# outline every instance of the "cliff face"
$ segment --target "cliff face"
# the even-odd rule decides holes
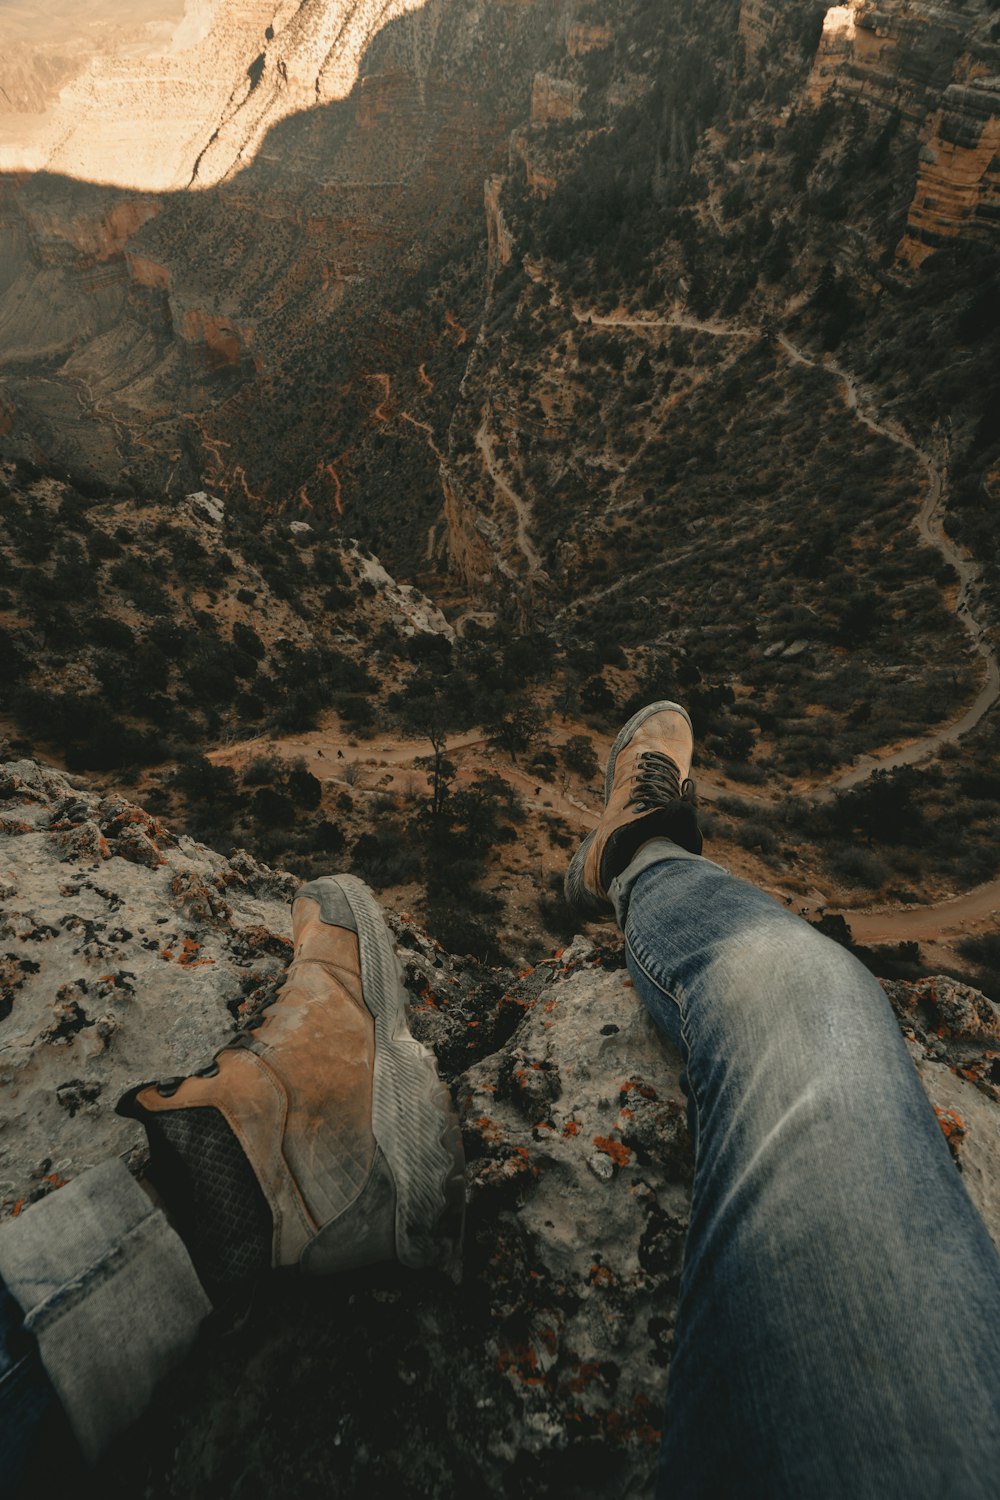
[[[240,5],[228,1],[205,9],[203,33],[193,41],[190,26],[156,57],[97,58],[80,74],[64,101],[74,118],[45,163],[83,177],[197,189],[187,195],[93,186],[49,176],[10,176],[3,182],[3,232],[9,253],[0,272],[0,365],[20,452],[79,467],[101,462],[145,485],[247,492],[278,505],[303,492],[309,503],[357,505],[356,527],[372,510],[351,469],[371,470],[358,449],[379,436],[371,374],[388,373],[402,413],[395,434],[415,475],[413,535],[424,534],[442,505],[434,449],[444,432],[446,403],[463,364],[448,320],[465,313],[422,295],[427,265],[473,252],[481,232],[482,181],[504,158],[509,130],[527,112],[532,77],[564,8],[562,2],[512,6],[394,3]],[[87,393],[76,384],[84,375],[103,389],[85,437],[67,416]],[[166,408],[201,415],[181,445]],[[101,170],[101,153],[129,170]],[[31,365],[44,363],[44,388]]]
[[[868,0],[855,0],[827,11],[807,93],[814,105],[826,98],[857,99],[908,119],[921,138],[920,166],[905,231],[896,253],[911,268],[920,265],[927,256],[956,238],[994,242],[997,234],[998,150],[1000,143],[1000,49],[988,8],[951,9],[905,0],[874,5]],[[758,37],[764,30],[757,6],[748,24]]]
[[[694,1167],[678,1057],[657,1033],[627,978],[620,946],[597,948],[582,938],[525,975],[486,970],[444,952],[407,919],[391,915],[416,1035],[434,1048],[460,1111],[468,1166],[464,1275],[460,1286],[386,1266],[324,1282],[277,1278],[260,1286],[243,1329],[203,1343],[158,1395],[155,1412],[106,1457],[97,1479],[108,1496],[225,1493],[236,1451],[243,1473],[282,1476],[283,1487],[358,1495],[373,1485],[422,1500],[449,1500],[458,1493],[509,1494],[512,1474],[522,1496],[651,1495]],[[0,1142],[0,1218],[19,1213],[113,1152],[142,1169],[143,1132],[113,1112],[120,1093],[138,1083],[197,1069],[271,999],[290,955],[288,902],[297,882],[238,851],[227,859],[172,831],[132,802],[90,792],[34,760],[0,763],[0,1042],[4,1125]],[[888,986],[909,1048],[968,1186],[999,1240],[997,1088],[991,1081],[1000,1014],[983,996],[943,978]]]
[[[388,435],[368,397],[372,372],[389,374],[400,412],[390,432],[416,481],[412,537],[424,534],[444,502],[433,448],[442,449],[463,361],[444,321],[444,299],[426,297],[427,267],[469,256],[482,233],[482,182],[487,180],[488,275],[517,252],[499,179],[510,166],[539,200],[551,199],[589,140],[634,110],[661,141],[648,188],[653,204],[670,197],[669,179],[702,152],[703,205],[729,190],[709,148],[712,107],[694,111],[678,102],[694,68],[730,88],[740,48],[754,73],[773,81],[787,109],[862,108],[920,145],[920,164],[895,163],[909,179],[910,209],[895,238],[900,266],[916,268],[935,247],[957,240],[993,241],[997,219],[996,46],[985,14],[942,10],[900,0],[878,7],[856,0],[817,16],[809,7],[778,7],[749,0],[696,20],[683,8],[656,21],[639,5],[609,15],[567,0],[495,7],[441,0],[219,2],[133,50],[86,55],[51,119],[51,152],[37,158],[37,118],[19,148],[8,121],[10,159],[96,179],[196,190],[188,194],[88,187],[51,176],[6,178],[0,219],[0,370],[21,451],[72,464],[107,462],[142,484],[245,491],[277,504],[304,490],[311,503],[357,506],[354,525],[381,511],[366,451]],[[68,417],[87,394],[73,383],[84,373],[104,390],[86,435]],[[178,452],[175,424],[162,421],[165,407],[207,414]],[[483,306],[475,272],[459,277],[475,320]],[[433,392],[415,373],[438,359]],[[683,44],[655,63],[665,32]],[[330,459],[342,456],[337,487],[328,480]],[[31,373],[44,363],[44,387]]]
[[[921,152],[918,179],[903,238],[897,252],[901,259],[916,268],[933,252],[959,238],[995,242],[1000,224],[1000,78],[978,80],[974,85],[952,84],[945,90],[942,107],[930,115]]]

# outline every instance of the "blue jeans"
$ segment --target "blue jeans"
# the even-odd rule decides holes
[[[20,1310],[8,1293],[4,1282],[0,1278],[0,1470],[8,1493],[16,1494],[36,1453],[40,1430],[57,1403],[34,1343],[22,1333],[23,1320]]]
[[[615,887],[630,973],[647,1008],[684,1055],[696,1157],[692,1208],[678,1308],[657,1494],[664,1500],[761,1497],[818,1500],[987,1500],[1000,1486],[1000,1259],[966,1192],[880,986],[854,958],[765,895],[706,860],[659,841],[642,849]]]

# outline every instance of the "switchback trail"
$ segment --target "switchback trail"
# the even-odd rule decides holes
[[[793,364],[825,370],[843,385],[845,405],[868,429],[911,453],[926,472],[925,492],[915,522],[919,535],[954,569],[959,581],[956,613],[985,667],[985,682],[971,705],[959,718],[883,756],[863,756],[849,771],[799,792],[822,801],[860,783],[878,769],[887,770],[925,760],[945,743],[957,741],[974,727],[1000,698],[1000,665],[972,609],[972,590],[980,575],[976,564],[957,548],[944,531],[941,511],[946,485],[946,468],[920,447],[898,426],[881,421],[865,404],[857,380],[828,357],[812,358],[782,332],[776,340]],[[902,941],[947,942],[969,932],[997,927],[1000,916],[1000,878],[932,904],[903,906],[889,911],[838,909],[849,923],[856,939],[864,943]],[[326,730],[273,742],[258,740],[212,752],[211,760],[233,763],[267,747],[287,758],[325,756],[346,769],[345,762],[371,760],[392,781],[391,767],[406,768],[424,751],[414,740],[396,739],[377,748],[350,746],[341,732]],[[721,338],[755,339],[759,331],[719,319],[701,320],[675,309],[667,318],[629,318],[619,314],[602,315],[574,306],[571,313],[577,323],[639,330],[671,327]],[[517,544],[532,574],[541,573],[541,559],[529,536],[530,508],[503,477],[493,447],[487,402],[475,440],[486,472],[515,512]],[[547,805],[588,830],[596,823],[598,814],[575,797],[546,786]],[[710,777],[699,780],[703,797],[710,802],[725,794],[737,795],[765,810],[772,797],[715,785]],[[487,743],[481,729],[453,737],[445,753],[484,750]],[[513,765],[500,771],[508,781],[524,784],[534,778]],[[372,377],[385,382],[383,402],[375,412],[376,419],[387,420],[388,383],[385,376]]]
[[[974,701],[959,718],[884,755],[865,755],[846,772],[802,790],[823,801],[866,780],[875,770],[888,771],[928,759],[945,743],[956,742],[969,732],[1000,699],[1000,662],[972,608],[973,588],[980,578],[980,568],[953,543],[944,530],[942,514],[946,482],[946,467],[917,445],[899,425],[882,422],[863,402],[858,380],[827,356],[817,359],[807,354],[782,331],[776,340],[793,364],[824,370],[843,384],[845,405],[870,431],[907,450],[922,465],[926,475],[925,493],[914,522],[921,540],[936,549],[955,572],[959,582],[955,613],[985,668],[985,680]],[[757,330],[723,319],[699,319],[675,309],[666,318],[630,318],[621,313],[604,315],[574,305],[572,314],[577,322],[597,327],[650,328],[675,327],[719,337],[750,339],[760,336]]]
[[[944,561],[954,569],[959,581],[955,615],[970,637],[973,648],[985,665],[985,682],[971,705],[958,719],[886,755],[863,755],[849,771],[809,790],[824,801],[834,796],[838,790],[848,789],[866,780],[876,770],[890,770],[924,761],[947,742],[956,742],[973,728],[1000,697],[1000,666],[983,629],[971,611],[972,586],[981,578],[978,566],[955,546],[943,528],[942,503],[946,485],[946,469],[921,448],[897,425],[882,423],[863,406],[857,379],[829,358],[811,359],[782,332],[777,340],[793,363],[826,370],[844,385],[846,405],[869,430],[908,450],[924,468],[926,475],[925,493],[915,523],[922,541],[940,552]]]
[[[513,509],[516,517],[516,538],[518,547],[525,559],[530,574],[537,575],[543,571],[541,558],[529,535],[530,507],[512,488],[501,473],[493,448],[493,441],[489,425],[489,402],[484,405],[482,419],[475,438],[475,443],[487,472],[494,485],[505,497]]]
[[[210,761],[242,770],[256,755],[273,754],[288,762],[300,758],[322,779],[335,781],[363,793],[392,790],[398,775],[405,786],[408,773],[418,774],[417,760],[429,755],[428,742],[395,736],[357,744],[336,720],[325,728],[271,739],[264,736],[222,747],[209,753]],[[946,942],[997,926],[1000,913],[1000,879],[927,905],[910,905],[883,912],[828,906],[846,919],[856,940],[865,943],[912,941]],[[444,753],[449,758],[473,751],[474,763],[460,772],[460,783],[470,781],[481,769],[488,769],[518,788],[531,810],[560,814],[582,831],[592,829],[598,821],[597,806],[589,807],[576,794],[549,783],[538,784],[537,776],[497,755],[479,762],[489,747],[484,731],[478,728],[449,737]],[[591,734],[600,757],[605,760],[611,748],[611,737],[595,734],[585,725],[565,720],[551,726],[546,739],[552,744],[562,744],[573,734]],[[710,778],[698,777],[699,795],[709,803],[736,790],[716,786]],[[766,799],[742,792],[738,795],[766,807]],[[793,909],[802,909],[803,897],[792,898]]]
[[[888,771],[927,760],[946,743],[955,743],[975,727],[1000,698],[1000,662],[973,610],[973,590],[981,575],[977,564],[960,550],[948,536],[943,526],[943,501],[947,484],[946,466],[918,445],[898,424],[884,422],[864,401],[858,380],[829,357],[813,358],[781,331],[776,340],[793,364],[824,370],[842,384],[846,408],[872,432],[907,450],[926,471],[924,494],[914,522],[922,542],[935,548],[959,578],[955,612],[985,670],[984,682],[972,703],[960,717],[886,754],[861,756],[849,770],[801,791],[823,802],[865,781],[876,770]],[[964,894],[930,906],[906,907],[883,913],[844,911],[861,941],[901,941],[919,937],[927,941],[961,932],[964,924],[995,925],[1000,903],[1000,878]],[[639,330],[672,327],[710,335],[749,340],[760,336],[759,331],[728,320],[695,318],[676,307],[664,318],[632,318],[623,313],[601,314],[573,304],[571,313],[578,324]],[[765,806],[770,797],[741,793],[747,799]],[[712,801],[722,790],[702,784],[705,795]]]

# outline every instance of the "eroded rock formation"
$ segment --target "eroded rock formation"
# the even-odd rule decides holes
[[[1000,50],[985,6],[975,18],[966,11],[925,4],[920,0],[888,0],[881,4],[853,0],[827,10],[809,85],[809,97],[817,104],[830,95],[856,97],[910,120],[922,136],[919,171],[905,233],[897,252],[900,260],[915,268],[932,252],[958,237],[994,240],[999,220],[1000,166],[997,159],[1000,142]],[[766,29],[760,6],[745,6],[747,32],[760,40]]]

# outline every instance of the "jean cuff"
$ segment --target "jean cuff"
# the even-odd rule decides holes
[[[211,1306],[180,1238],[117,1157],[89,1171],[31,1207],[0,1230],[0,1276],[24,1314],[24,1329],[35,1336],[43,1365],[85,1455],[94,1461],[111,1440],[144,1411],[158,1382],[185,1356]]]
[[[645,871],[655,865],[667,861],[694,861],[704,864],[715,864],[704,857],[685,850],[668,838],[655,836],[640,847],[627,867],[611,881],[608,893],[614,906],[619,927],[624,931],[628,905],[634,884]]]

